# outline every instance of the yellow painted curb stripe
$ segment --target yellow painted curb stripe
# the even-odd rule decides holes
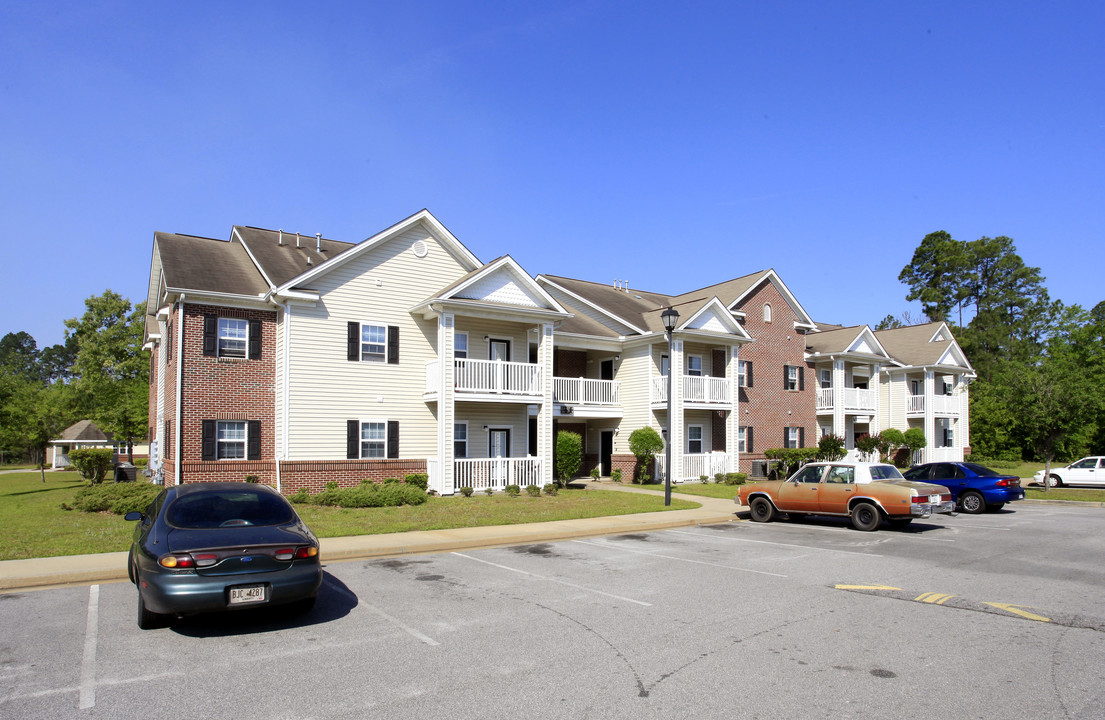
[[[924,593],[916,598],[915,601],[918,601],[935,604],[941,604],[954,597],[954,595],[935,593]]]
[[[983,604],[998,608],[1028,619],[1041,622],[1051,622],[1050,618],[1048,618],[1020,609],[1020,606],[1004,603],[984,602]]]

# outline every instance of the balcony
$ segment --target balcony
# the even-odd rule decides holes
[[[929,398],[933,414],[939,416],[958,416],[960,412],[960,404],[958,396],[937,395]],[[907,406],[906,410],[907,416],[924,416],[926,408],[926,395],[909,395],[907,399]]]
[[[847,412],[867,413],[872,414],[878,410],[878,398],[876,390],[856,388],[842,388],[838,390],[830,388],[822,388],[817,391],[816,400],[816,411],[834,411],[838,399],[843,402],[843,409]]]
[[[458,400],[465,399],[491,401],[513,401],[532,402],[539,401],[543,394],[543,378],[540,365],[531,363],[461,359],[454,359],[454,390]],[[440,393],[440,360],[426,363],[426,398],[431,399]]]
[[[580,378],[567,378],[555,377],[553,394],[554,402],[574,405],[617,406],[621,404],[620,397],[620,387],[618,381]]]
[[[673,477],[672,481],[676,483],[689,482],[697,482],[704,475],[712,479],[718,473],[726,473],[731,471],[729,456],[726,452],[717,451],[706,453],[686,453],[682,455],[682,466],[681,477]],[[666,464],[666,458],[664,453],[659,453],[654,456],[657,480],[663,477]]]
[[[726,406],[732,404],[732,395],[729,381],[725,378],[721,378],[705,376],[682,376],[683,405],[703,405]],[[651,402],[654,404],[667,403],[667,376],[654,376],[651,380]]]

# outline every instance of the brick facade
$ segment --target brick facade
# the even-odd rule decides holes
[[[738,472],[750,472],[752,461],[764,459],[764,450],[784,447],[786,427],[804,428],[804,447],[816,446],[816,415],[815,394],[817,385],[812,366],[804,362],[805,336],[793,325],[799,318],[776,287],[767,281],[736,309],[745,313],[743,327],[756,341],[741,348],[740,359],[752,363],[753,387],[739,388],[739,426],[753,428],[752,450],[741,453]],[[804,390],[787,390],[784,386],[784,369],[788,365],[803,368]],[[764,321],[764,304],[771,306],[771,322]]]

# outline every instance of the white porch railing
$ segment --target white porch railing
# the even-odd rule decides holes
[[[959,400],[956,396],[937,395],[932,397],[932,410],[934,414],[955,416],[959,414]],[[907,399],[907,413],[917,415],[925,413],[925,395],[910,395]]]
[[[712,480],[717,473],[730,472],[729,457],[726,452],[716,451],[708,453],[682,454],[682,470],[679,477],[673,477],[672,482],[677,483],[697,481],[705,474]],[[666,464],[666,458],[664,453],[654,454],[656,479],[664,478]]]
[[[554,402],[571,404],[615,406],[620,404],[620,385],[618,381],[581,378],[567,378],[555,377],[554,382]]]
[[[456,393],[541,396],[543,392],[541,365],[530,363],[460,359],[455,359],[454,364],[454,385]],[[426,371],[426,393],[435,393],[440,391],[440,361],[435,360],[427,362]]]
[[[534,457],[516,458],[460,459],[454,460],[454,487],[458,492],[461,487],[470,487],[476,490],[490,489],[501,490],[510,485],[526,486],[531,484],[540,486],[544,485],[541,470],[541,459]]]
[[[927,449],[927,458],[924,462],[957,462],[962,461],[963,457],[961,448],[953,447],[932,447]],[[923,449],[922,455],[926,452]]]
[[[830,410],[834,408],[838,396],[843,398],[844,408],[847,411],[877,412],[877,391],[868,389],[854,388],[842,388],[840,393],[831,388],[822,388],[817,390],[816,401],[816,410]]]
[[[723,404],[731,403],[730,383],[727,379],[707,376],[683,376],[683,401],[696,403]],[[658,403],[667,402],[667,376],[652,376],[650,386],[652,403]]]

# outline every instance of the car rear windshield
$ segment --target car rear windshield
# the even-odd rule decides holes
[[[984,466],[973,463],[964,463],[963,466],[973,471],[977,476],[995,477],[1001,474]]]
[[[874,465],[870,467],[870,473],[873,480],[899,479],[903,479],[902,474],[893,465]]]
[[[284,499],[268,492],[248,490],[229,490],[225,491],[207,491],[191,493],[178,498],[167,509],[166,520],[170,525],[180,528],[214,528],[234,520],[245,521],[241,523],[256,526],[277,525],[292,522],[295,518],[294,510]]]

